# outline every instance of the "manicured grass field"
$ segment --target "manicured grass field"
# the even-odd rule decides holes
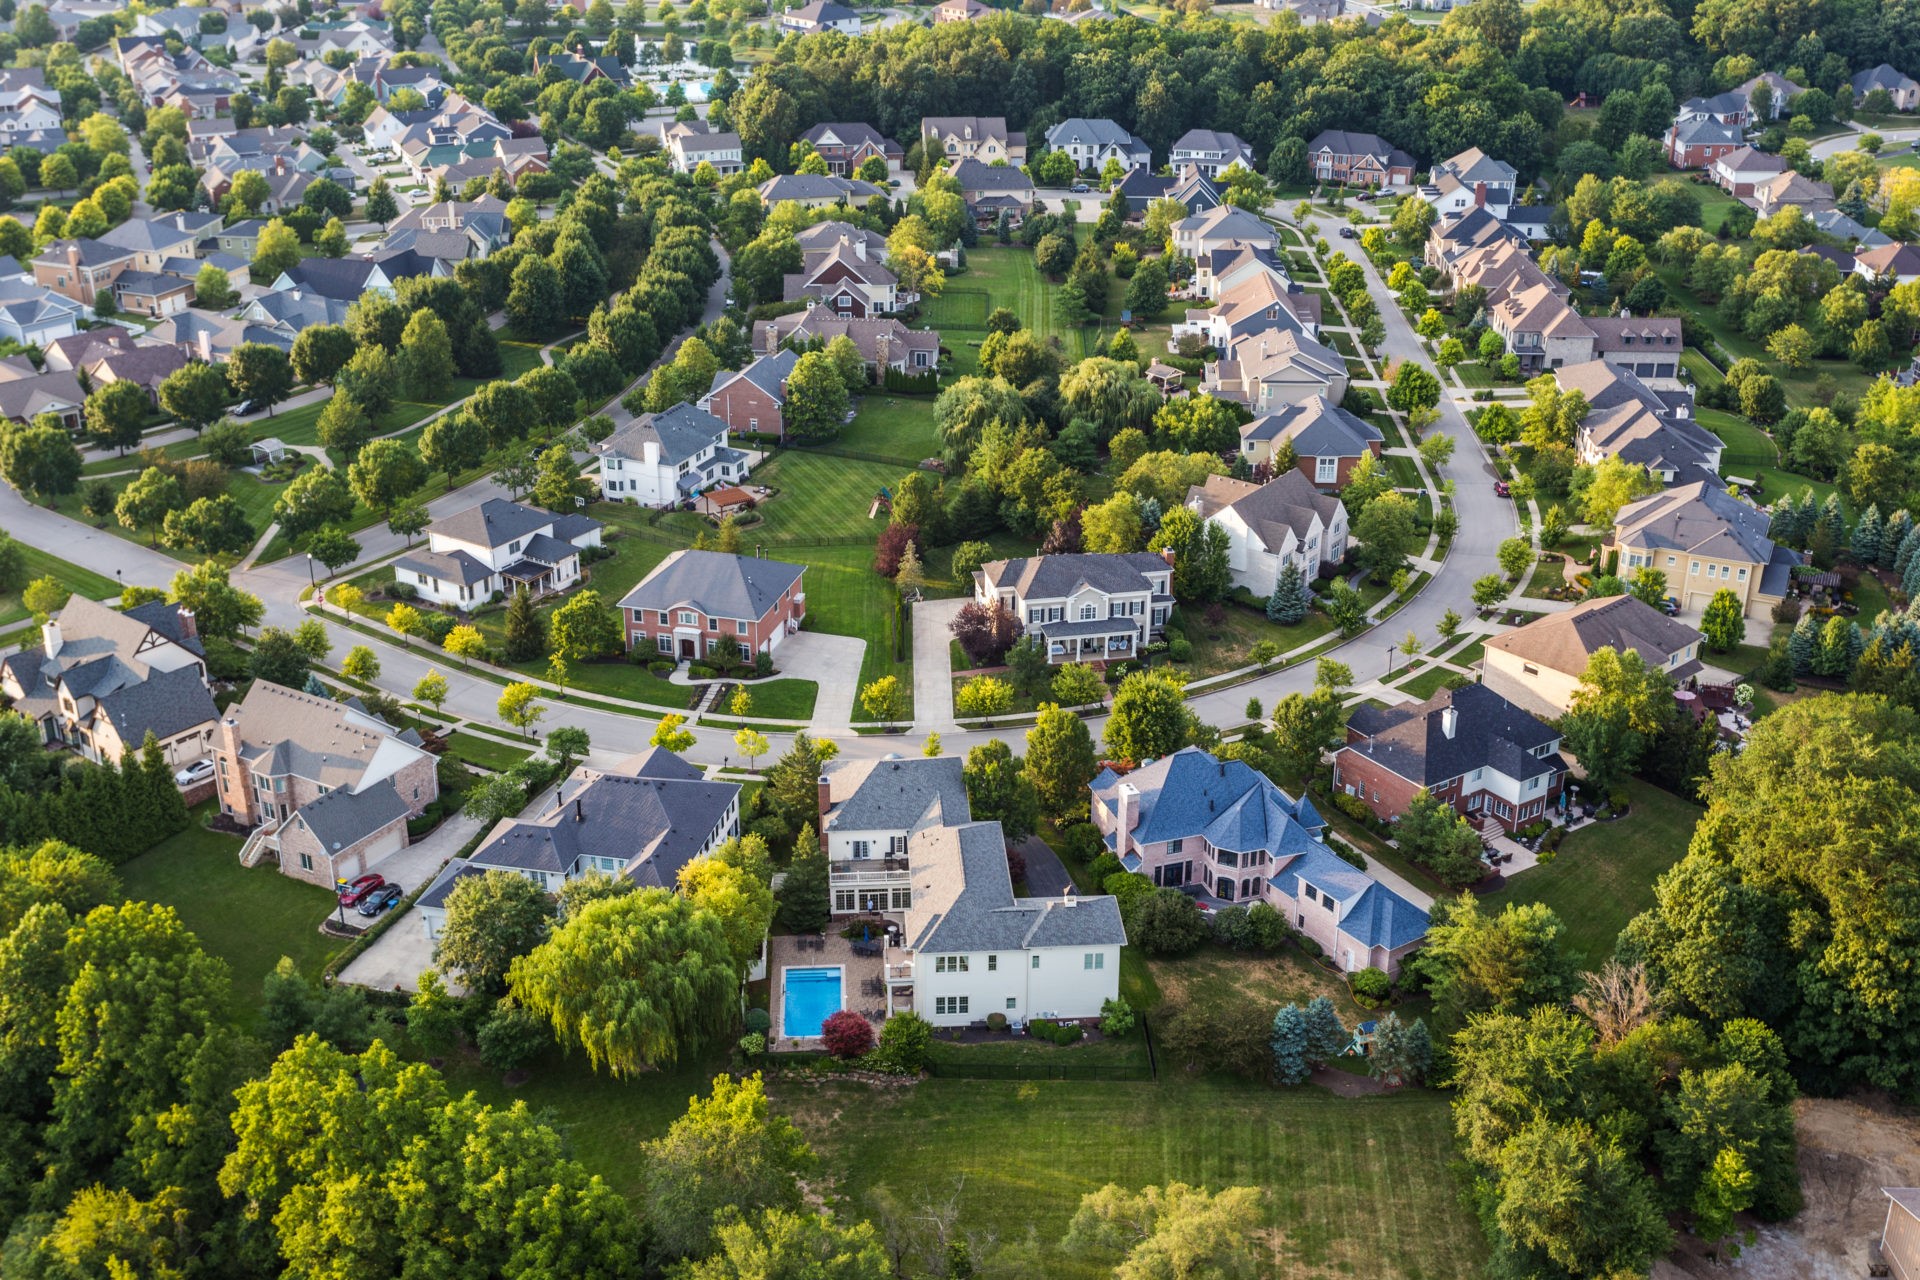
[[[1788,494],[1797,495],[1804,489],[1812,489],[1819,503],[1836,490],[1832,483],[1813,479],[1791,471],[1782,465],[1778,450],[1770,436],[1742,417],[1724,410],[1700,409],[1695,416],[1701,425],[1721,438],[1727,446],[1722,458],[1722,473],[1760,480],[1763,486],[1763,500],[1769,502]]]
[[[335,905],[332,893],[282,874],[275,865],[243,868],[237,860],[242,841],[201,827],[202,810],[191,826],[118,869],[128,899],[171,905],[208,952],[225,960],[231,969],[234,1014],[245,1025],[251,1025],[259,1013],[263,982],[282,956],[292,956],[303,973],[317,980],[323,965],[339,945],[317,932],[320,922]]]
[[[1554,911],[1566,929],[1564,945],[1588,967],[1596,968],[1611,956],[1618,933],[1632,917],[1653,904],[1653,882],[1685,853],[1691,834],[1702,810],[1643,781],[1630,782],[1631,813],[1618,821],[1592,824],[1567,836],[1553,862],[1516,874],[1501,890],[1482,899],[1483,910],[1498,911],[1508,902],[1544,902]]]
[[[1676,303],[1689,311],[1694,319],[1735,359],[1750,357],[1760,361],[1781,383],[1790,405],[1809,408],[1820,402],[1815,397],[1817,381],[1824,375],[1830,377],[1838,390],[1857,397],[1863,395],[1875,378],[1850,361],[1827,358],[1816,359],[1809,367],[1796,370],[1787,368],[1771,357],[1762,343],[1753,341],[1724,321],[1716,307],[1705,304],[1685,285],[1683,268],[1657,267],[1656,272]]]
[[[912,468],[927,458],[939,455],[941,443],[933,412],[934,398],[897,395],[876,388],[862,399],[855,419],[841,430],[835,447],[898,460],[902,466]]]
[[[1701,226],[1710,233],[1717,234],[1728,216],[1734,209],[1743,207],[1738,199],[1713,184],[1699,183],[1692,186],[1701,201]]]
[[[1433,667],[1414,678],[1400,682],[1395,687],[1414,698],[1423,701],[1435,693],[1458,674],[1441,667]]]
[[[956,1200],[963,1229],[1021,1254],[1001,1257],[1008,1274],[1104,1277],[1116,1260],[1063,1251],[1059,1245],[1081,1196],[1111,1181],[1132,1188],[1177,1180],[1212,1187],[1251,1185],[1267,1188],[1275,1254],[1260,1274],[1271,1276],[1367,1275],[1440,1278],[1475,1275],[1484,1251],[1450,1177],[1451,1129],[1444,1097],[1425,1091],[1346,1101],[1312,1088],[1281,1092],[1228,1080],[1169,1078],[1164,1062],[1160,1084],[1021,1083],[934,1079],[901,1091],[842,1084],[774,1086],[775,1103],[792,1112],[861,1214],[895,1213],[906,1228],[924,1203]]]
[[[16,543],[23,555],[25,567],[25,582],[29,583],[50,575],[74,593],[90,599],[101,600],[113,598],[119,594],[120,588],[116,581],[56,558],[42,549],[22,543]],[[0,626],[8,626],[27,619],[30,615],[24,604],[22,592],[0,592]]]
[[[446,736],[452,754],[476,766],[497,771],[504,770],[535,754],[532,750],[503,744],[492,739],[456,730]]]
[[[883,528],[883,518],[868,519],[868,512],[879,489],[896,485],[903,471],[900,467],[796,450],[783,450],[754,470],[753,481],[779,491],[776,496],[760,504],[752,514],[760,519],[741,527],[743,545],[786,546],[815,545],[853,539],[870,546]],[[704,517],[692,512],[673,512],[662,519],[658,528],[691,542],[697,534],[714,526]]]

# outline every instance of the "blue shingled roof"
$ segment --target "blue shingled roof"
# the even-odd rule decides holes
[[[1276,889],[1289,898],[1298,898],[1301,880],[1334,898],[1338,904],[1340,929],[1364,945],[1397,948],[1415,941],[1427,932],[1429,915],[1317,843],[1291,860],[1270,880]]]
[[[1325,825],[1309,806],[1304,810],[1309,819],[1301,820],[1302,806],[1243,761],[1217,759],[1198,748],[1187,748],[1127,774],[1126,781],[1140,793],[1137,803],[1140,818],[1132,833],[1134,841],[1145,844],[1205,834],[1216,846],[1243,851],[1263,849],[1277,852],[1311,842],[1311,830]],[[1094,795],[1103,799],[1120,779],[1107,769],[1091,784]],[[1285,830],[1290,826],[1305,826],[1303,841]]]

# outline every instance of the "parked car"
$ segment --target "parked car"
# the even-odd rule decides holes
[[[1090,186],[1086,183],[1083,182],[1079,183],[1074,183],[1070,188],[1071,194],[1087,194],[1090,190]]]
[[[1341,226],[1338,231],[1339,238],[1346,239],[1357,239],[1357,233],[1352,226]]]
[[[1505,498],[1510,497],[1510,489],[1508,483],[1503,480],[1496,480],[1494,484],[1494,490],[1497,496]]]
[[[1676,616],[1680,610],[1680,604],[1677,598],[1672,596],[1666,596],[1662,603],[1663,612],[1669,616]]]
[[[192,786],[212,777],[215,771],[214,762],[210,759],[204,759],[193,763],[175,774],[176,784],[182,787]]]
[[[259,411],[259,408],[252,399],[245,399],[238,403],[233,410],[234,417],[247,417]]]
[[[405,894],[398,885],[386,884],[373,890],[361,899],[357,908],[359,914],[364,917],[376,917],[391,909],[399,903]]]
[[[353,879],[339,894],[338,900],[341,906],[356,906],[370,894],[386,884],[384,877],[376,873],[368,873]]]

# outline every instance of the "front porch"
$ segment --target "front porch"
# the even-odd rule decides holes
[[[1141,645],[1141,625],[1136,619],[1110,619],[1049,623],[1039,629],[1046,646],[1050,664],[1117,661],[1135,658]]]

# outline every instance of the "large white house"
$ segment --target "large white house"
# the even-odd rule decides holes
[[[960,757],[912,758],[890,755],[881,759],[832,761],[822,769],[819,782],[820,827],[829,865],[832,911],[838,915],[904,909],[911,903],[907,848],[910,835],[922,825],[962,823],[971,819]]]
[[[1289,469],[1263,485],[1222,476],[1210,476],[1204,484],[1190,487],[1185,505],[1228,535],[1231,581],[1260,597],[1270,596],[1284,564],[1295,563],[1307,583],[1321,574],[1323,565],[1339,563],[1347,551],[1348,516],[1339,498],[1321,492],[1299,469]]]
[[[568,588],[580,578],[580,550],[601,545],[601,523],[583,516],[545,512],[500,499],[491,499],[427,526],[428,550],[408,553],[394,562],[396,582],[414,586],[423,598],[467,612],[494,595],[525,587],[534,597]]]
[[[646,414],[593,448],[600,460],[602,493],[609,499],[651,507],[668,507],[713,485],[738,483],[749,475],[749,455],[728,445],[729,425],[711,413],[684,402],[658,414]]]
[[[1124,171],[1139,166],[1150,166],[1152,147],[1111,120],[1074,117],[1063,121],[1047,131],[1046,142],[1049,149],[1067,152],[1080,170],[1099,172],[1109,160],[1118,160]]]
[[[990,562],[975,573],[975,599],[986,606],[999,603],[1019,618],[1028,634],[1041,636],[1051,663],[1132,658],[1161,634],[1172,606],[1170,559],[1148,551],[1122,554],[1086,553],[1037,556]]]

